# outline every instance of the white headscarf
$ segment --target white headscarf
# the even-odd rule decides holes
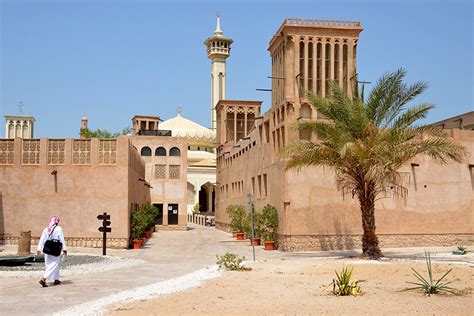
[[[54,216],[50,218],[48,226],[48,233],[50,234],[54,227],[58,225],[60,221],[60,217],[56,216]]]

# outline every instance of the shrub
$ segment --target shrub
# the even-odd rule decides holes
[[[417,285],[414,287],[406,288],[402,291],[415,290],[422,290],[425,294],[429,296],[432,294],[437,294],[440,292],[446,292],[454,294],[457,294],[456,290],[448,286],[451,282],[447,282],[443,283],[441,282],[453,269],[449,269],[438,281],[434,282],[433,278],[431,260],[430,253],[425,251],[425,257],[427,266],[428,274],[428,278],[425,278],[413,268],[412,269],[414,272],[414,276],[417,278],[418,282],[406,282],[410,284]]]
[[[263,219],[262,214],[258,212],[254,212],[254,237],[257,238],[261,238],[263,233],[263,225],[262,221]],[[245,217],[244,218],[243,229],[245,233],[248,238],[251,238],[251,213],[247,213]]]
[[[457,249],[462,255],[464,255],[468,253],[469,252],[467,248],[467,247],[462,246],[458,246]]]
[[[237,271],[245,270],[245,268],[242,264],[242,261],[245,260],[245,257],[240,258],[239,256],[233,253],[226,252],[224,255],[220,256],[216,255],[217,260],[216,264],[218,265],[219,269],[224,269],[228,271],[238,270]]]
[[[149,203],[145,203],[138,210],[131,212],[131,230],[132,240],[136,240],[140,239],[142,234],[147,230],[151,228],[156,223],[157,211],[156,207]]]
[[[150,203],[146,203],[141,206],[141,207],[139,211],[144,213],[143,214],[145,223],[145,230],[149,229],[155,225],[157,217],[157,208],[151,204]]]
[[[199,215],[200,213],[200,204],[198,203],[196,203],[193,208],[193,214]]]
[[[278,213],[277,209],[273,206],[268,204],[262,209],[261,222],[261,227],[263,237],[265,241],[275,241],[276,237],[276,231],[278,227],[279,223]]]
[[[347,296],[351,295],[355,296],[361,294],[362,292],[360,287],[360,283],[364,282],[364,280],[352,280],[353,266],[348,266],[350,267],[343,268],[340,274],[335,270],[336,277],[326,288],[332,285],[333,287],[332,293],[339,296]]]
[[[244,232],[243,231],[243,227],[245,214],[245,210],[243,206],[239,205],[231,205],[227,207],[226,211],[230,219],[230,226],[232,231]]]
[[[147,223],[147,219],[145,215],[141,210],[136,210],[138,211],[133,211],[131,214],[131,230],[132,240],[138,240],[142,237],[141,236],[146,229]]]

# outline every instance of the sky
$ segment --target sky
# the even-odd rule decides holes
[[[269,109],[270,93],[256,91],[257,88],[270,88],[271,59],[267,50],[269,41],[286,17],[350,20],[360,21],[363,28],[358,45],[358,73],[361,80],[375,82],[382,74],[402,67],[407,69],[407,82],[426,81],[430,88],[412,103],[430,102],[437,105],[425,122],[432,122],[474,110],[473,89],[473,3],[467,0],[437,1],[408,0],[394,1],[246,1],[228,1],[74,0],[0,0],[0,115],[20,115],[18,104],[23,103],[22,114],[36,116],[35,137],[61,138],[78,136],[82,115],[89,118],[89,128],[119,131],[131,125],[131,118],[136,114],[157,115],[165,120],[175,116],[177,107],[182,107],[182,115],[206,127],[210,127],[210,64],[203,41],[212,35],[215,28],[217,11],[221,11],[221,27],[225,35],[234,40],[230,56],[227,60],[227,99],[264,100],[263,109]],[[1,124],[0,137],[4,137],[4,123]]]

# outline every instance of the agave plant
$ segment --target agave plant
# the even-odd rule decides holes
[[[447,292],[453,294],[457,294],[456,290],[448,286],[451,282],[441,282],[453,269],[449,269],[438,281],[434,282],[433,277],[430,253],[425,251],[425,255],[428,273],[428,278],[425,278],[413,268],[412,269],[416,278],[418,279],[418,282],[406,282],[410,284],[416,285],[415,287],[405,288],[404,291],[413,290],[422,290],[425,294],[429,296],[432,294],[437,294],[440,292]]]
[[[340,296],[347,296],[351,295],[355,296],[361,294],[362,292],[360,287],[360,283],[364,282],[364,280],[352,280],[353,267],[349,266],[342,269],[340,274],[335,270],[336,277],[326,288],[332,285],[334,290],[332,290],[333,294]]]

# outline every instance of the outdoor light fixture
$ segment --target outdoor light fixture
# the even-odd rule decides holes
[[[51,173],[51,175],[57,175],[57,170],[53,170]]]
[[[147,181],[141,178],[139,178],[138,181],[146,182]]]

